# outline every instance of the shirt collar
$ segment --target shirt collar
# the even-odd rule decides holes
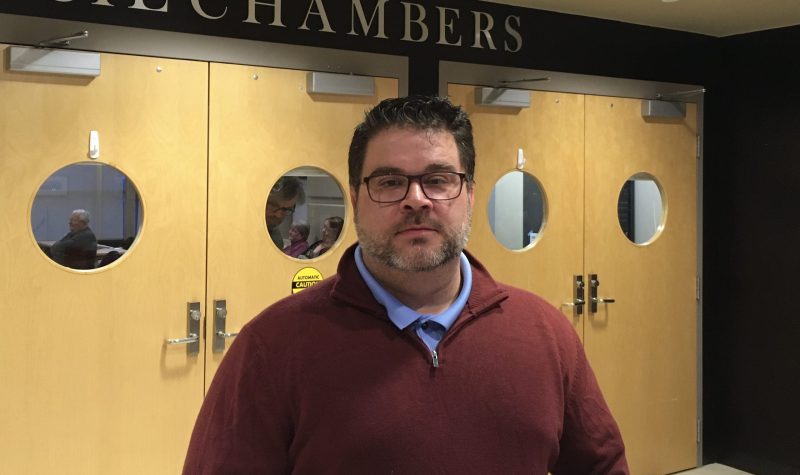
[[[362,251],[360,245],[355,248],[355,259],[358,270],[376,300],[385,307],[391,321],[401,330],[418,320],[424,321],[432,320],[443,326],[446,331],[451,327],[465,306],[472,287],[472,270],[468,259],[464,253],[460,253],[460,262],[462,282],[459,294],[453,303],[441,313],[434,315],[421,314],[404,305],[383,287],[378,282],[371,274],[363,262]]]

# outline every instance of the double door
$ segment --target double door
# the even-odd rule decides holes
[[[338,244],[325,255],[308,263],[289,259],[271,242],[265,223],[265,206],[270,189],[280,176],[297,167],[312,166],[326,171],[343,189],[347,186],[346,150],[352,130],[367,108],[382,98],[397,95],[397,80],[376,78],[376,94],[366,97],[313,95],[306,90],[306,72],[103,53],[101,76],[91,79],[0,71],[0,196],[5,216],[0,222],[0,320],[8,338],[0,347],[0,374],[4,387],[0,400],[0,473],[179,473],[192,427],[207,387],[224,352],[213,349],[216,308],[222,300],[226,305],[226,332],[234,333],[267,304],[291,294],[292,276],[301,268],[311,266],[324,277],[333,274],[339,256],[355,236],[345,199],[346,224]],[[57,264],[41,250],[31,224],[38,191],[59,168],[75,163],[107,164],[123,174],[138,192],[140,216],[135,241],[116,262],[93,270],[75,270]],[[62,178],[57,188],[48,189],[47,200],[66,199],[78,192],[78,184]],[[167,344],[165,340],[192,340],[189,321],[197,321],[195,351],[186,343]],[[66,233],[68,213],[61,218]]]
[[[607,401],[622,431],[632,473],[659,475],[694,467],[697,461],[697,223],[696,107],[688,103],[684,119],[644,119],[638,99],[534,91],[529,108],[506,108],[476,104],[473,86],[450,84],[448,94],[469,111],[474,128],[477,153],[476,180],[476,205],[473,216],[473,234],[468,246],[498,279],[535,292],[562,309],[578,333]],[[492,217],[501,211],[488,209],[494,184],[509,172],[520,170],[535,178],[544,212],[531,242],[524,239],[519,249],[510,249],[494,236],[507,224]],[[661,202],[652,203],[638,222],[655,221],[650,237],[639,239],[626,224],[629,215],[626,183],[645,176],[644,182],[660,194]],[[583,299],[577,300],[576,275],[583,281]]]

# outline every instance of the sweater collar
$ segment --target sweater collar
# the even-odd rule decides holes
[[[340,260],[331,291],[331,298],[361,309],[369,313],[388,319],[385,308],[376,301],[372,293],[363,279],[357,268],[354,255],[357,243],[347,249]],[[473,282],[471,291],[462,315],[466,312],[473,316],[478,316],[507,298],[507,292],[500,287],[481,263],[466,250],[464,252],[471,265]]]

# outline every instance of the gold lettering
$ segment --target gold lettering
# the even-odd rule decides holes
[[[436,44],[452,46],[461,46],[461,38],[459,34],[458,41],[454,43],[448,42],[447,37],[448,32],[452,33],[454,29],[453,19],[448,20],[447,16],[449,12],[454,14],[455,19],[458,19],[460,13],[458,9],[443,7],[436,7],[439,11],[439,39]]]
[[[472,46],[474,48],[483,48],[481,39],[481,35],[485,37],[490,49],[496,50],[490,31],[494,25],[494,20],[492,16],[486,13],[473,11],[475,22],[475,40]],[[486,25],[484,28],[482,19],[486,19]]]
[[[254,0],[249,0],[248,5],[248,17],[243,22],[259,24],[261,23],[256,19],[255,11],[257,5],[273,6],[273,19],[269,26],[274,26],[285,27],[286,25],[282,23],[281,4],[282,0],[274,0],[274,3],[265,2],[261,2]]]
[[[196,13],[203,17],[207,19],[213,20],[217,20],[225,16],[227,12],[227,5],[221,15],[215,17],[210,15],[205,12],[200,4],[200,0],[191,0],[192,5]]]
[[[510,48],[508,41],[504,41],[504,50],[508,52],[517,52],[521,50],[523,43],[521,35],[518,30],[511,26],[511,19],[515,19],[517,28],[521,26],[521,21],[519,16],[515,16],[511,15],[506,18],[505,23],[505,29],[508,34],[516,41],[516,48]]]
[[[401,39],[406,41],[423,42],[427,40],[428,36],[428,28],[423,21],[426,16],[426,11],[421,5],[408,2],[400,2],[404,5],[405,17],[405,26],[404,35]],[[416,23],[421,29],[421,36],[416,39],[411,36],[411,29],[412,23]],[[417,19],[412,18],[412,13],[411,11],[412,7],[415,7],[419,15]]]
[[[363,32],[364,30],[364,36],[368,36],[370,29],[377,13],[378,17],[378,32],[374,37],[386,39],[384,27],[384,5],[389,0],[379,0],[378,3],[373,11],[369,21],[366,20],[366,16],[362,5],[361,0],[352,0],[351,15],[351,31],[347,33],[350,35],[358,35],[355,30],[356,23],[354,18],[357,14],[359,19]]]
[[[132,9],[137,9],[150,11],[167,12],[168,10],[168,0],[164,0],[164,3],[161,8],[149,8],[144,4],[144,0],[135,0],[134,4],[128,7]]]
[[[335,33],[335,32],[331,27],[327,17],[326,12],[321,0],[311,0],[306,16],[302,25],[297,29],[305,30],[309,30],[307,23],[309,16],[313,14],[319,16],[323,24],[322,32]],[[313,8],[316,4],[317,11],[313,11]]]
[[[91,4],[93,5],[108,6],[113,7],[113,5],[109,3],[108,4],[108,0],[98,0]],[[55,1],[65,3],[74,1],[72,0],[55,0]]]

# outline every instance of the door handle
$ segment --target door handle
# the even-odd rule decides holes
[[[604,298],[598,297],[598,288],[600,284],[597,274],[590,274],[590,313],[597,313],[598,303],[607,304],[614,303],[616,299],[612,298]]]
[[[225,351],[225,338],[232,338],[238,335],[238,332],[226,332],[227,309],[226,300],[214,300],[214,333],[212,345],[212,351],[215,353],[220,353]]]
[[[564,302],[562,306],[571,307],[573,310],[573,316],[577,317],[583,314],[583,307],[585,304],[584,286],[585,287],[582,275],[574,275],[573,280],[573,300],[569,302]]]
[[[201,314],[199,302],[188,302],[186,316],[187,324],[187,336],[182,338],[170,338],[165,340],[165,345],[187,345],[187,356],[194,356],[199,354],[200,344],[200,328]]]
[[[168,339],[165,340],[168,345],[190,344],[199,341],[199,336],[196,334],[190,334],[186,338],[182,338]]]

